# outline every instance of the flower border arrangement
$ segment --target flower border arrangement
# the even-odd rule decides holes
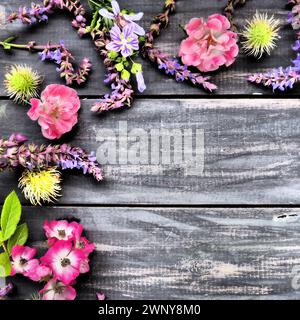
[[[143,75],[142,65],[136,62],[135,58],[140,52],[144,58],[148,59],[167,74],[172,76],[179,82],[186,81],[210,91],[217,89],[216,85],[210,82],[210,76],[204,76],[199,72],[190,71],[189,66],[195,66],[195,64],[186,65],[177,58],[164,53],[154,46],[154,41],[160,34],[163,28],[168,27],[170,16],[175,10],[175,0],[166,0],[163,13],[155,16],[147,33],[136,23],[142,18],[143,13],[135,13],[126,9],[121,9],[116,0],[89,0],[88,2],[93,12],[92,22],[87,26],[86,10],[79,0],[44,0],[43,4],[32,3],[31,8],[21,7],[18,12],[12,13],[9,17],[10,22],[18,20],[25,24],[30,25],[48,21],[49,17],[56,9],[70,11],[75,17],[71,24],[78,32],[79,36],[90,35],[100,55],[104,61],[107,72],[105,83],[111,86],[112,91],[92,106],[92,111],[98,113],[131,106],[133,101],[132,75],[136,78],[138,90],[142,93],[146,88]],[[69,84],[75,81],[84,82],[92,65],[86,57],[78,72],[74,74],[74,68],[67,61],[67,68],[64,61],[71,54],[62,44],[58,45],[36,46],[34,42],[26,45],[17,45],[11,44],[12,39],[8,39],[2,43],[8,49],[19,47],[25,49],[41,50],[40,55],[43,60],[49,59],[62,66],[58,69]],[[233,63],[238,52],[238,48],[231,37],[238,37],[232,32],[228,43],[223,44],[224,36],[220,36],[220,42],[213,37],[217,41],[215,45],[218,49],[214,51],[214,45],[205,55],[210,58],[210,63],[215,64],[215,60],[218,61],[215,67],[205,71],[215,70],[222,65],[228,66]],[[223,24],[223,30],[219,30],[218,24],[207,23],[208,30],[216,30],[216,34],[231,33],[225,30],[231,25],[224,16],[217,17]],[[217,53],[221,46],[225,53],[219,57],[213,57],[212,53]],[[202,48],[202,43],[209,43],[206,38],[201,42],[194,42]],[[233,7],[246,0],[234,1]],[[226,12],[229,16],[229,8]]]

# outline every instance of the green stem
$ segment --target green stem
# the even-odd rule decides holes
[[[98,18],[99,13],[98,10],[96,10],[93,15],[93,18],[90,25],[87,28],[87,29],[89,33],[95,28],[97,24]]]
[[[7,48],[8,47],[10,48],[8,49],[13,48],[24,49],[28,49],[28,45],[15,44],[4,42],[0,42],[0,46],[1,44],[2,46]]]
[[[9,253],[4,242],[2,243],[2,247],[5,253],[9,256],[11,255]]]
[[[47,48],[50,49],[56,49],[61,47],[61,45],[53,45],[45,46],[39,45],[41,46],[35,45],[23,44],[19,44],[9,43],[1,41],[0,44],[2,46],[5,48],[9,49],[13,48],[17,49],[30,50],[34,50],[41,51]]]

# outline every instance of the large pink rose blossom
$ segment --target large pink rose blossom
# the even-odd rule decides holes
[[[191,19],[189,23],[186,26],[186,31],[188,35],[188,38],[182,41],[179,52],[179,56],[181,57],[183,63],[187,65],[197,67],[202,72],[208,72],[216,70],[221,66],[226,65],[228,68],[234,61],[238,54],[239,50],[237,43],[237,34],[231,31],[230,30],[230,22],[225,16],[218,14],[210,15],[206,23],[203,19],[195,18]]]
[[[52,84],[47,86],[41,95],[41,100],[34,98],[30,100],[31,106],[30,110],[27,112],[30,119],[35,121],[37,120],[42,129],[43,136],[51,140],[60,138],[64,134],[72,130],[73,126],[78,122],[78,111],[80,108],[80,100],[75,90],[63,85]]]
[[[71,241],[67,241],[59,240],[53,245],[41,259],[42,264],[51,268],[55,277],[62,282],[67,285],[71,284],[79,275],[81,272],[80,268],[82,263],[86,258],[84,254],[81,250],[74,249]]]

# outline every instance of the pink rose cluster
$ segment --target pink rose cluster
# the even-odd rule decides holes
[[[30,101],[31,107],[27,114],[31,120],[38,122],[42,129],[42,133],[44,137],[51,140],[60,138],[64,134],[71,131],[73,127],[78,121],[78,111],[80,108],[80,100],[75,90],[63,85],[52,84],[47,86],[41,94],[41,99],[32,98]]]
[[[237,34],[231,31],[230,30],[230,21],[224,16],[219,14],[216,14],[209,16],[206,22],[201,18],[192,18],[185,28],[188,35],[188,38],[182,41],[179,51],[179,55],[185,65],[197,67],[202,72],[208,72],[216,70],[223,65],[230,66],[235,60],[238,54],[239,50],[237,43]]]
[[[89,254],[94,251],[95,245],[89,242],[87,238],[82,236],[83,229],[82,225],[76,222],[69,222],[65,220],[53,221],[45,221],[44,226],[44,230],[46,235],[49,248],[45,255],[38,259],[34,258],[37,252],[35,248],[17,245],[12,248],[12,267],[11,276],[17,274],[21,274],[37,282],[46,282],[45,287],[39,292],[43,300],[74,300],[76,296],[76,290],[72,287],[76,282],[77,277],[82,273],[86,273],[90,271],[89,262]]]

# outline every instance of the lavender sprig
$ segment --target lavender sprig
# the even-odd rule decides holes
[[[57,70],[60,74],[61,78],[65,79],[67,85],[72,85],[75,81],[78,85],[86,82],[91,70],[92,65],[89,59],[85,57],[80,64],[76,72],[75,67],[72,62],[75,60],[71,53],[65,46],[63,41],[57,45],[52,45],[50,42],[46,45],[36,45],[35,42],[30,42],[27,44],[16,44],[11,42],[13,38],[9,38],[3,41],[0,41],[0,45],[4,47],[6,50],[14,48],[17,49],[23,49],[31,51],[39,51],[38,53],[42,61],[49,60],[55,62],[59,66]]]
[[[75,81],[78,85],[86,82],[88,76],[91,70],[92,65],[87,57],[83,58],[83,59],[77,71],[75,71],[74,67],[71,61],[75,60],[71,53],[65,46],[63,40],[58,46],[54,47],[49,43],[42,52],[39,52],[39,55],[42,61],[47,60],[53,61],[60,66],[56,69],[60,74],[61,78],[65,79],[67,85],[71,85]]]
[[[14,169],[21,166],[30,170],[42,169],[55,166],[62,170],[71,169],[76,169],[80,170],[85,174],[91,174],[98,181],[103,180],[103,173],[97,162],[94,152],[90,153],[87,153],[82,149],[78,147],[73,147],[67,144],[57,145],[42,145],[40,146],[33,144],[24,145],[27,140],[26,136],[19,134],[12,134],[8,140],[0,139],[0,172],[10,169]]]
[[[211,91],[218,89],[216,85],[208,81],[211,78],[208,76],[204,77],[199,73],[195,73],[190,71],[186,65],[182,65],[177,58],[171,57],[163,53],[158,49],[152,48],[154,49],[148,49],[148,58],[153,62],[157,64],[159,69],[164,71],[166,74],[171,75],[175,77],[176,81],[181,82],[186,81],[190,82],[194,85],[198,85],[203,87],[205,89]]]
[[[248,81],[253,82],[251,83],[261,84],[266,87],[272,87],[273,91],[277,89],[281,91],[284,91],[289,88],[292,89],[295,83],[300,80],[300,75],[297,71],[296,72],[294,67],[290,66],[286,68],[285,69],[281,67],[280,67],[269,72],[265,73],[259,73],[252,75],[248,76]]]
[[[18,20],[19,20],[24,24],[32,25],[33,24],[45,21],[45,22],[48,21],[48,15],[52,13],[52,8],[53,10],[54,5],[53,1],[52,1],[48,3],[45,0],[43,5],[33,3],[32,2],[31,7],[21,6],[20,5],[19,10],[20,11],[11,13],[8,18],[8,21],[11,22]]]
[[[77,28],[80,34],[85,34],[86,20],[85,16],[86,12],[84,7],[79,0],[44,0],[42,4],[38,4],[32,3],[31,7],[21,6],[18,12],[13,12],[8,18],[9,21],[12,22],[19,20],[24,24],[31,25],[42,22],[47,22],[49,18],[49,15],[53,13],[55,8],[62,10],[66,10],[74,14],[75,18],[72,22],[73,27]]]
[[[235,24],[234,19],[234,12],[237,8],[242,6],[245,5],[245,4],[247,0],[228,0],[227,3],[227,4],[224,10],[225,16],[227,17],[230,22],[232,31],[238,33],[237,25]]]
[[[155,38],[159,36],[163,28],[167,27],[169,23],[169,15],[175,11],[175,0],[166,0],[163,13],[156,16],[153,20],[149,30],[146,35],[145,43],[142,49],[142,53],[143,57],[148,59],[152,62],[157,65],[160,70],[164,70],[165,73],[174,77],[176,81],[180,82],[185,81],[192,83],[192,84],[201,86],[205,89],[211,91],[217,89],[217,86],[209,81],[210,77],[209,76],[205,77],[198,73],[194,73],[190,71],[186,65],[181,64],[177,58],[173,57],[164,53],[160,50],[154,47],[154,42]]]

